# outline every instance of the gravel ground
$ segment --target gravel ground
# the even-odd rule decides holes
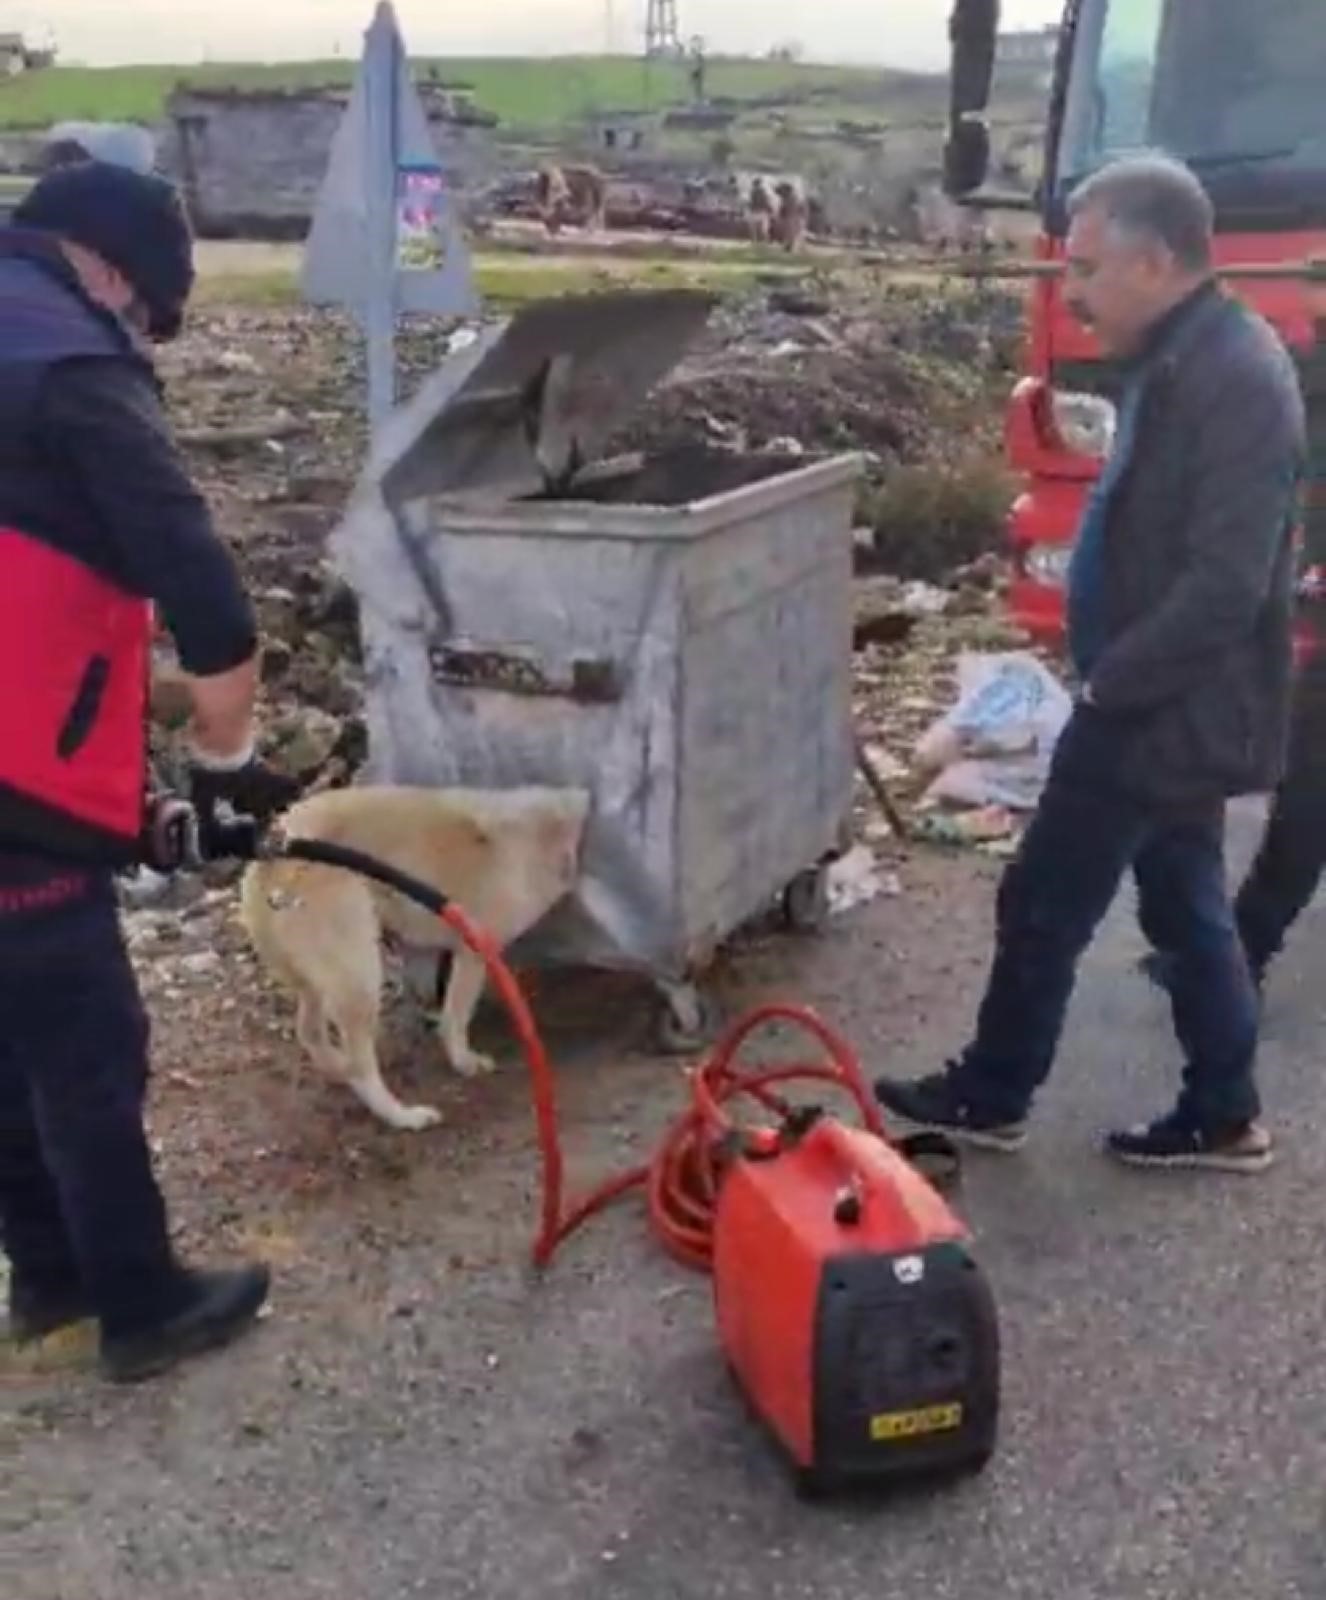
[[[1264,1053],[1265,1085],[1283,1135],[1282,1163],[1265,1179],[1149,1178],[1114,1171],[1090,1152],[1098,1126],[1163,1104],[1176,1066],[1160,1000],[1129,971],[1139,945],[1124,903],[1085,968],[1066,1048],[1029,1150],[1017,1160],[972,1159],[963,1202],[999,1296],[1007,1345],[1002,1451],[985,1477],[960,1488],[882,1505],[805,1507],[730,1390],[712,1338],[706,1284],[659,1260],[630,1204],[574,1241],[541,1284],[524,1268],[533,1178],[527,1108],[517,1070],[478,1086],[443,1084],[447,1126],[417,1139],[377,1131],[332,1087],[292,1075],[285,1017],[238,957],[227,957],[223,998],[210,962],[147,957],[158,1027],[157,1134],[182,1233],[217,1250],[260,1242],[280,1268],[273,1315],[250,1341],[146,1389],[108,1392],[86,1373],[70,1340],[46,1370],[6,1372],[1,1537],[10,1600],[226,1600],[403,1595],[669,1600],[829,1600],[885,1592],[944,1600],[1317,1600],[1326,1593],[1326,1383],[1320,1372],[1320,1194],[1326,1167],[1317,1034],[1324,1012],[1319,915],[1310,917],[1273,987]],[[985,968],[994,863],[925,854],[901,865],[903,893],[842,917],[819,941],[752,940],[724,979],[729,1001],[786,993],[811,999],[852,1034],[871,1069],[921,1070],[961,1043]],[[659,1127],[680,1093],[676,1069],[634,1049],[639,995],[617,984],[543,985],[578,1170],[614,1165]],[[438,1089],[434,1063],[401,1032],[391,1071],[415,1094]],[[1238,845],[1249,845],[1254,819],[1238,817]]]

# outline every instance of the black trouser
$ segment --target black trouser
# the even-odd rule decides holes
[[[1239,931],[1254,972],[1261,973],[1282,948],[1288,931],[1313,898],[1326,866],[1326,659],[1308,665],[1295,688],[1287,770],[1273,801],[1270,817],[1256,857],[1235,901]]]
[[[1151,925],[1162,924],[1167,946],[1174,952],[1177,977],[1172,989],[1175,1028],[1186,1058],[1179,1112],[1199,1127],[1221,1128],[1250,1122],[1260,1111],[1253,1071],[1258,1029],[1255,998],[1236,934],[1225,882],[1223,851],[1223,805],[1216,804],[1182,815],[1151,810],[1140,803],[1066,780],[1055,770],[998,892],[996,949],[974,1037],[954,1073],[969,1103],[994,1120],[1020,1121],[1051,1069],[1074,985],[1077,964],[1131,868]]]
[[[0,858],[0,1235],[16,1284],[34,1295],[64,1296],[79,1289],[110,1336],[135,1331],[169,1316],[182,1300],[183,1280],[170,1248],[164,1202],[153,1173],[143,1120],[149,1026],[120,931],[111,875],[61,872],[33,859]]]

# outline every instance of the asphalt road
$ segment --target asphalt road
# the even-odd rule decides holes
[[[336,1316],[294,1294],[249,1344],[150,1390],[110,1395],[89,1383],[18,1393],[11,1450],[0,1455],[0,1544],[11,1552],[1,1590],[15,1600],[230,1600],[431,1596],[493,1600],[832,1600],[881,1595],[952,1600],[1319,1600],[1326,1595],[1326,1267],[1323,1256],[1326,1121],[1321,1033],[1326,1007],[1322,912],[1311,912],[1273,985],[1263,1053],[1263,1082],[1280,1140],[1280,1164],[1263,1178],[1132,1175],[1092,1153],[1099,1128],[1164,1107],[1177,1064],[1161,1000],[1130,972],[1138,947],[1129,906],[1121,902],[1084,970],[1061,1063],[1023,1156],[972,1158],[964,1202],[1000,1302],[1005,1340],[1005,1423],[999,1457],[981,1480],[885,1505],[803,1506],[730,1390],[711,1336],[706,1287],[641,1249],[639,1218],[626,1209],[577,1241],[540,1287],[517,1264],[523,1190],[492,1224],[513,1246],[492,1268],[459,1281],[438,1268],[455,1241],[447,1210],[377,1254],[357,1300],[353,1266]],[[990,882],[958,862],[918,907],[871,906],[804,960],[804,988],[895,1070],[923,1069],[960,1041],[982,975]],[[463,1176],[467,1238],[487,1200],[482,1165]],[[327,1222],[321,1249],[357,1262],[353,1225]],[[1233,831],[1245,851],[1256,819],[1243,814]],[[898,951],[915,951],[913,978],[897,974]]]

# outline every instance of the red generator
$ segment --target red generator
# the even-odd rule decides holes
[[[786,1118],[781,1127],[742,1138],[718,1188],[713,1239],[713,1282],[720,1340],[738,1385],[793,1460],[802,1493],[819,1494],[860,1484],[979,1472],[994,1452],[998,1422],[1000,1367],[997,1311],[987,1282],[970,1252],[968,1232],[916,1163],[947,1148],[923,1135],[897,1146],[809,1107]]]

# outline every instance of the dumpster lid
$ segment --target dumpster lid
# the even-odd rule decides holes
[[[615,292],[538,301],[485,333],[460,355],[445,363],[407,407],[410,417],[381,464],[383,491],[391,502],[442,493],[489,488],[511,495],[565,487],[580,467],[597,457],[611,436],[657,382],[673,368],[703,328],[718,300],[714,294],[693,290]]]

